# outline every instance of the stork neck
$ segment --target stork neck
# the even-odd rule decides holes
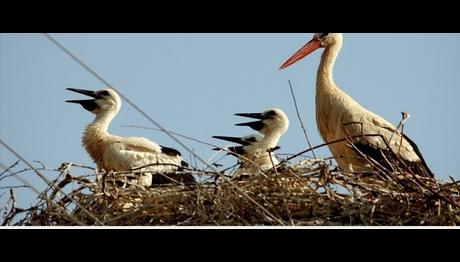
[[[333,71],[336,59],[341,48],[341,44],[333,44],[326,47],[321,57],[320,65],[318,69],[317,76],[317,87],[329,87],[333,88],[335,85],[333,79]]]
[[[107,113],[103,114],[97,115],[93,122],[86,127],[82,138],[82,142],[86,150],[89,154],[97,166],[98,170],[105,169],[103,162],[103,153],[107,145],[107,141],[114,137],[107,132],[108,128],[112,120],[116,113]]]
[[[96,115],[96,117],[92,123],[89,125],[96,128],[100,131],[107,133],[108,128],[110,124],[114,117],[115,117],[116,113],[110,112],[106,112],[108,113]]]
[[[264,138],[268,143],[270,147],[275,147],[277,144],[280,138],[284,132],[282,131],[284,130],[274,130],[268,134],[265,135]]]
[[[278,132],[275,132],[271,133],[267,135],[266,134],[264,138],[269,141],[278,141],[281,136],[282,135]]]

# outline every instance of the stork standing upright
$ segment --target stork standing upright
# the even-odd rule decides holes
[[[331,152],[341,169],[356,172],[366,172],[372,170],[370,163],[365,157],[372,158],[378,168],[394,169],[389,163],[399,159],[405,167],[410,168],[413,173],[424,176],[434,177],[426,163],[416,144],[387,121],[376,114],[366,109],[339,88],[333,80],[333,70],[336,59],[342,47],[343,37],[341,33],[316,33],[313,38],[282,65],[280,69],[288,67],[319,48],[324,48],[317,74],[316,87],[316,114],[317,126],[322,137],[326,143],[348,137],[359,136],[366,134],[378,134],[382,136],[364,137],[359,137],[352,139],[352,145],[345,141],[328,145]]]
[[[289,125],[289,121],[285,113],[281,109],[273,108],[260,113],[238,113],[234,115],[258,119],[257,121],[247,122],[236,124],[238,126],[248,126],[260,133],[242,137],[214,136],[212,137],[215,138],[240,144],[241,146],[228,147],[228,150],[236,156],[240,162],[240,167],[235,174],[235,176],[242,174],[253,174],[260,170],[267,170],[272,168],[280,163],[278,159],[271,152],[278,148],[277,144],[280,138],[287,130]]]
[[[110,134],[108,128],[111,122],[120,110],[121,104],[121,100],[118,94],[114,90],[109,88],[96,91],[85,90],[72,88],[67,88],[67,90],[86,95],[94,99],[82,100],[67,100],[66,102],[80,104],[85,109],[96,115],[95,120],[86,127],[82,139],[82,143],[88,153],[96,164],[98,171],[127,171],[144,166],[154,164],[139,170],[143,172],[136,184],[144,186],[151,186],[152,182],[152,173],[170,173],[187,166],[187,164],[181,157],[180,151],[159,145],[143,137],[122,137]],[[189,175],[184,175],[181,180],[185,182],[194,181],[193,176]]]

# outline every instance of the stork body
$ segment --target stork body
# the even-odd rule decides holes
[[[381,136],[363,137],[352,138],[352,145],[345,141],[328,145],[331,152],[341,169],[356,172],[366,172],[372,170],[366,155],[376,161],[378,166],[389,169],[393,168],[388,162],[399,159],[416,174],[424,176],[434,176],[428,167],[416,144],[398,130],[386,120],[365,108],[339,88],[334,81],[332,75],[335,62],[342,46],[343,35],[339,33],[317,33],[310,41],[282,65],[280,69],[286,68],[319,48],[324,46],[324,51],[321,57],[321,61],[317,72],[316,89],[316,114],[317,126],[325,143],[349,137],[376,134]]]
[[[242,137],[212,136],[215,138],[240,144],[241,146],[230,147],[227,149],[239,159],[240,166],[235,175],[246,174],[250,175],[255,173],[259,170],[265,170],[270,169],[276,166],[281,162],[274,156],[273,151],[277,149],[279,140],[283,134],[287,131],[289,124],[289,120],[283,111],[279,109],[270,109],[260,113],[238,113],[239,116],[248,117],[260,119],[257,121],[235,124],[239,126],[248,126],[260,133]]]
[[[138,170],[143,172],[136,184],[144,186],[152,186],[152,173],[166,173],[173,172],[188,165],[183,160],[180,153],[177,150],[159,145],[143,137],[122,137],[110,134],[108,130],[109,125],[120,109],[121,105],[121,100],[117,93],[111,89],[106,89],[95,91],[68,88],[68,90],[87,95],[95,99],[83,100],[72,100],[66,101],[72,103],[79,103],[87,110],[96,115],[95,120],[86,127],[82,139],[82,143],[88,153],[96,164],[98,171],[127,171],[148,165],[152,165]],[[190,175],[189,177],[184,177],[184,180],[189,181],[194,178]]]

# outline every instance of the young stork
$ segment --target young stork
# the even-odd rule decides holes
[[[138,185],[147,186],[152,186],[152,173],[166,173],[173,172],[188,165],[181,157],[180,151],[159,145],[143,137],[122,137],[110,134],[108,128],[111,122],[120,110],[121,104],[121,100],[118,94],[112,89],[104,89],[95,91],[67,88],[67,90],[86,95],[94,99],[84,100],[67,100],[66,102],[79,104],[85,109],[96,115],[95,120],[86,127],[82,139],[82,144],[97,166],[97,171],[125,171],[151,164],[155,165],[143,168],[139,171],[145,171],[137,182]],[[193,176],[190,175],[180,178],[185,182],[193,181]]]
[[[248,122],[236,124],[238,126],[248,126],[260,133],[242,137],[212,136],[215,138],[240,144],[241,146],[230,147],[227,149],[238,158],[240,163],[240,167],[235,174],[235,176],[242,174],[253,174],[257,172],[257,170],[267,170],[272,168],[280,163],[278,159],[274,156],[273,151],[279,148],[277,145],[280,138],[287,130],[289,125],[289,120],[283,111],[277,108],[267,110],[261,113],[239,113],[234,115],[258,119],[258,121]]]
[[[365,172],[370,170],[369,163],[362,156],[369,156],[382,166],[391,170],[388,160],[394,160],[399,159],[416,174],[424,176],[434,177],[416,144],[405,135],[400,132],[389,122],[376,114],[366,109],[339,88],[334,81],[332,75],[335,62],[342,46],[342,33],[316,33],[313,38],[282,65],[280,69],[288,67],[319,48],[324,48],[317,74],[316,87],[316,118],[319,131],[324,141],[329,142],[351,136],[357,136],[365,134],[378,134],[382,136],[380,137],[353,138],[353,145],[349,145],[347,141],[328,145],[331,151],[341,169],[350,171]],[[381,137],[385,139],[389,144],[389,149],[385,142]]]

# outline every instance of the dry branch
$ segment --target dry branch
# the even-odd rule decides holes
[[[116,186],[115,180],[127,175],[114,173],[107,177],[104,184],[72,175],[77,166],[55,180],[53,185],[62,189],[71,185],[73,191],[66,193],[105,225],[117,226],[130,225],[260,225],[294,225],[298,226],[319,225],[447,225],[451,226],[460,224],[460,186],[458,181],[442,183],[431,178],[421,177],[409,171],[379,171],[364,173],[354,173],[342,171],[324,161],[306,159],[297,163],[286,163],[262,174],[255,174],[240,180],[216,180],[209,183],[204,181],[186,185],[173,182],[148,188],[132,185],[123,188]],[[96,225],[95,220],[63,195],[53,194],[52,190],[48,190],[48,201],[54,201],[55,205],[48,205],[44,199],[28,211],[26,218],[20,225]],[[268,212],[263,211],[244,195],[249,196]],[[205,178],[208,174],[204,172],[200,175]]]

